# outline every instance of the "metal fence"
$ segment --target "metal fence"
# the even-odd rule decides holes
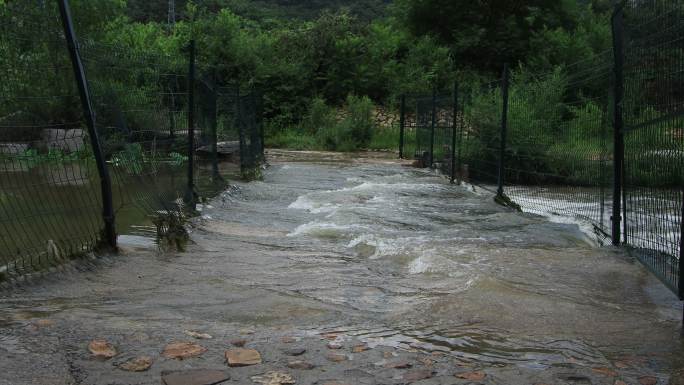
[[[234,152],[223,140],[238,139],[238,131],[246,138],[262,138],[259,96],[225,98],[226,88],[213,81],[212,70],[196,64],[194,42],[182,56],[159,56],[129,47],[122,47],[91,40],[86,36],[77,39],[67,0],[52,2],[7,2],[0,9],[0,69],[4,77],[0,87],[0,279],[45,269],[98,248],[116,246],[118,230],[152,218],[161,233],[169,230],[169,219],[192,211],[198,201],[223,188],[219,155]],[[258,168],[263,160],[263,141],[256,139],[248,143],[245,152],[250,162],[242,166]]]
[[[544,214],[571,216],[592,224],[600,239],[625,246],[672,290],[684,300],[682,244],[684,199],[684,21],[684,5],[677,1],[653,0],[636,2],[625,2],[615,7],[612,21],[614,49],[549,73],[533,74],[505,69],[502,79],[489,84],[475,82],[457,84],[452,96],[455,119],[448,120],[454,133],[429,123],[440,120],[440,113],[447,110],[437,98],[405,96],[404,100],[428,100],[427,105],[418,108],[423,114],[414,113],[410,102],[402,108],[402,155],[428,160],[424,166],[437,167],[454,163],[446,169],[455,181],[475,184],[496,194],[497,201],[513,207]],[[452,145],[451,153],[442,151]]]

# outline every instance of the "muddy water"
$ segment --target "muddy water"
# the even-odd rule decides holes
[[[242,336],[263,353],[265,364],[247,369],[230,369],[235,383],[251,383],[249,376],[270,369],[286,369],[279,337],[295,336],[313,355],[307,357],[318,366],[312,371],[293,371],[299,383],[312,384],[328,379],[367,384],[408,383],[401,371],[380,366],[386,357],[401,357],[417,364],[429,357],[432,379],[419,383],[466,383],[453,375],[466,370],[483,370],[488,374],[482,382],[495,384],[574,383],[614,384],[618,379],[634,385],[644,378],[678,385],[682,374],[681,303],[640,265],[617,249],[599,248],[576,224],[552,223],[537,215],[516,213],[494,204],[488,193],[455,186],[430,171],[414,169],[381,155],[358,158],[335,154],[274,152],[269,153],[271,165],[261,182],[236,185],[205,206],[192,231],[194,243],[186,253],[160,253],[139,243],[126,245],[121,256],[104,258],[85,271],[67,271],[13,288],[1,301],[0,305],[0,384],[65,383],[101,384],[159,383],[159,373],[165,369],[225,366],[221,356],[230,339]],[[200,330],[217,338],[201,342],[210,350],[203,358],[180,362],[159,358],[150,371],[134,375],[114,369],[118,360],[145,353],[156,358],[166,342],[187,339],[184,330]],[[326,349],[319,336],[331,333],[346,344],[367,343],[369,352],[349,354],[347,363],[333,364],[322,358]],[[106,364],[90,359],[85,347],[92,338],[107,338],[117,346],[121,356]]]

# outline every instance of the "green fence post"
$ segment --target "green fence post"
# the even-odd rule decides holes
[[[195,143],[195,126],[194,115],[195,103],[194,99],[195,93],[195,41],[191,39],[189,46],[189,60],[188,83],[188,112],[187,120],[188,126],[188,164],[187,189],[185,197],[185,202],[193,212],[196,207],[196,199],[194,177],[194,165]]]
[[[508,64],[504,64],[502,83],[502,105],[501,128],[500,133],[501,137],[498,171],[498,182],[497,197],[504,197],[505,169],[505,159],[507,140],[508,107],[509,101],[509,73]]]
[[[399,158],[402,159],[404,158],[404,154],[405,132],[405,126],[406,100],[406,96],[404,93],[401,97],[400,114],[400,127],[399,150]]]
[[[461,94],[460,101],[460,114],[458,124],[458,136],[459,134],[458,143],[457,167],[459,178],[459,185],[463,183],[464,178],[463,155],[463,140],[465,128],[465,105],[466,101],[465,97]]]
[[[239,141],[240,157],[240,165],[242,175],[247,171],[247,154],[248,150],[246,140],[245,129],[242,114],[242,97],[240,93],[240,88],[238,84],[235,93],[235,110],[236,108],[235,120],[238,130]]]
[[[218,109],[217,105],[218,101],[215,77],[212,84],[213,88],[209,89],[210,105],[210,117],[209,115],[211,133],[212,147],[211,149],[212,153],[212,179],[215,181],[221,181],[222,179],[219,169],[218,160],[218,123],[217,121]]]
[[[451,164],[450,181],[453,185],[455,183],[456,175],[456,136],[457,132],[458,112],[458,105],[459,97],[458,93],[459,91],[457,82],[454,83],[453,98],[453,110],[451,148]]]
[[[623,12],[623,7],[617,3],[611,20],[612,26],[614,61],[614,71],[613,120],[614,142],[613,167],[614,171],[613,192],[612,227],[611,237],[613,245],[619,245],[621,240],[622,201],[624,177],[623,173],[624,161],[623,111],[624,87],[624,57]]]
[[[678,292],[680,300],[684,300],[684,187],[682,190],[682,200],[681,198],[682,207],[680,219],[680,231],[679,254],[679,267]],[[684,324],[684,311],[683,313],[683,326]]]
[[[433,167],[434,163],[434,154],[435,134],[437,114],[436,106],[437,92],[436,86],[433,89],[432,102],[432,106],[431,129],[430,135],[429,158],[429,162],[428,167]]]
[[[76,81],[92,148],[98,170],[100,180],[103,209],[104,233],[104,241],[110,248],[116,248],[117,242],[117,237],[115,227],[115,216],[113,206],[112,186],[104,155],[102,151],[98,133],[96,129],[95,116],[92,106],[88,85],[82,61],[79,52],[74,29],[68,0],[59,0],[59,5],[60,15]]]

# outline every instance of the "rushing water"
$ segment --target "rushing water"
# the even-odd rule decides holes
[[[652,375],[665,384],[679,376],[682,368],[681,306],[674,296],[640,265],[617,249],[595,247],[595,242],[574,223],[553,223],[539,216],[514,212],[495,204],[488,193],[452,185],[441,176],[381,157],[362,159],[331,154],[271,152],[271,164],[263,181],[234,186],[203,207],[192,233],[195,244],[185,253],[165,255],[127,245],[125,254],[90,272],[70,276],[69,280],[29,286],[2,301],[2,318],[10,329],[41,316],[63,321],[61,343],[73,349],[93,334],[145,336],[144,341],[164,341],[190,326],[228,337],[231,330],[248,327],[256,331],[282,329],[304,336],[334,333],[365,342],[372,347],[389,347],[408,352],[437,353],[490,368],[507,368],[501,383],[534,383],[544,373],[556,373],[555,383],[584,383],[563,371],[579,368],[611,367],[615,361],[631,362],[621,377],[636,381],[642,375]],[[5,333],[3,349],[17,353],[29,349],[11,333]],[[613,384],[612,379],[588,381]]]

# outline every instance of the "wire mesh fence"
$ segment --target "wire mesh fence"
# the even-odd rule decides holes
[[[108,220],[121,230],[143,222],[156,224],[157,236],[173,231],[173,225],[201,199],[222,190],[224,172],[219,157],[225,151],[219,142],[234,139],[238,144],[240,128],[249,141],[246,145],[248,164],[243,165],[243,173],[250,167],[258,168],[263,160],[262,128],[260,114],[260,96],[227,97],[226,88],[214,81],[212,69],[196,65],[192,43],[181,56],[154,54],[133,47],[108,44],[83,36],[70,39],[71,20],[67,1],[39,3],[9,2],[0,6],[0,70],[4,76],[0,88],[0,278],[14,277],[53,266],[117,240],[108,239],[106,232]],[[113,212],[108,215],[107,200],[112,202]]]
[[[635,254],[643,262],[670,287],[684,297],[684,288],[682,284],[682,210],[684,179],[684,64],[684,5],[679,1],[647,1],[638,3],[628,2],[622,10],[624,23],[618,19],[624,33],[624,45],[622,55],[624,79],[623,84],[624,154],[624,234],[623,239],[625,243],[635,248]]]
[[[262,96],[258,91],[254,91],[246,95],[240,95],[237,99],[237,129],[239,134],[240,152],[240,162],[243,178],[250,179],[258,178],[260,171],[260,166],[264,161],[264,130],[262,118],[263,114]]]
[[[418,95],[406,96],[402,97],[401,118],[401,129],[402,135],[401,148],[402,156],[411,157],[420,160],[421,166],[426,168],[435,163],[440,167],[450,167],[452,152],[452,141],[454,114],[453,94],[447,93],[442,93],[435,91],[430,95]]]
[[[80,107],[79,98],[65,39],[57,9],[47,5],[41,7],[29,2],[11,2],[0,8],[0,68],[3,80],[0,87],[0,276],[29,271],[41,266],[57,263],[68,256],[77,255],[95,246],[100,237],[101,207],[98,186],[98,177]]]
[[[528,211],[546,212],[550,206],[553,214],[570,215],[593,223],[598,234],[604,239],[611,231],[610,221],[612,198],[612,131],[610,113],[611,107],[610,81],[612,74],[608,54],[599,59],[603,62],[578,71],[572,68],[530,79],[516,78],[512,79],[508,111],[508,132],[503,163],[504,167],[505,194]]]
[[[446,122],[444,100],[432,95],[405,97],[408,106],[402,112],[404,157],[414,157],[455,176],[455,180],[475,184],[496,194],[499,203],[542,214],[570,216],[592,224],[599,239],[625,245],[672,290],[684,299],[682,249],[684,182],[684,77],[684,5],[676,1],[651,0],[639,2],[625,2],[617,6],[612,21],[615,48],[546,74],[530,74],[523,71],[504,72],[503,79],[485,84],[474,82],[458,85],[451,121],[455,131],[452,135],[439,122]],[[450,142],[454,149],[451,159],[448,154]]]

